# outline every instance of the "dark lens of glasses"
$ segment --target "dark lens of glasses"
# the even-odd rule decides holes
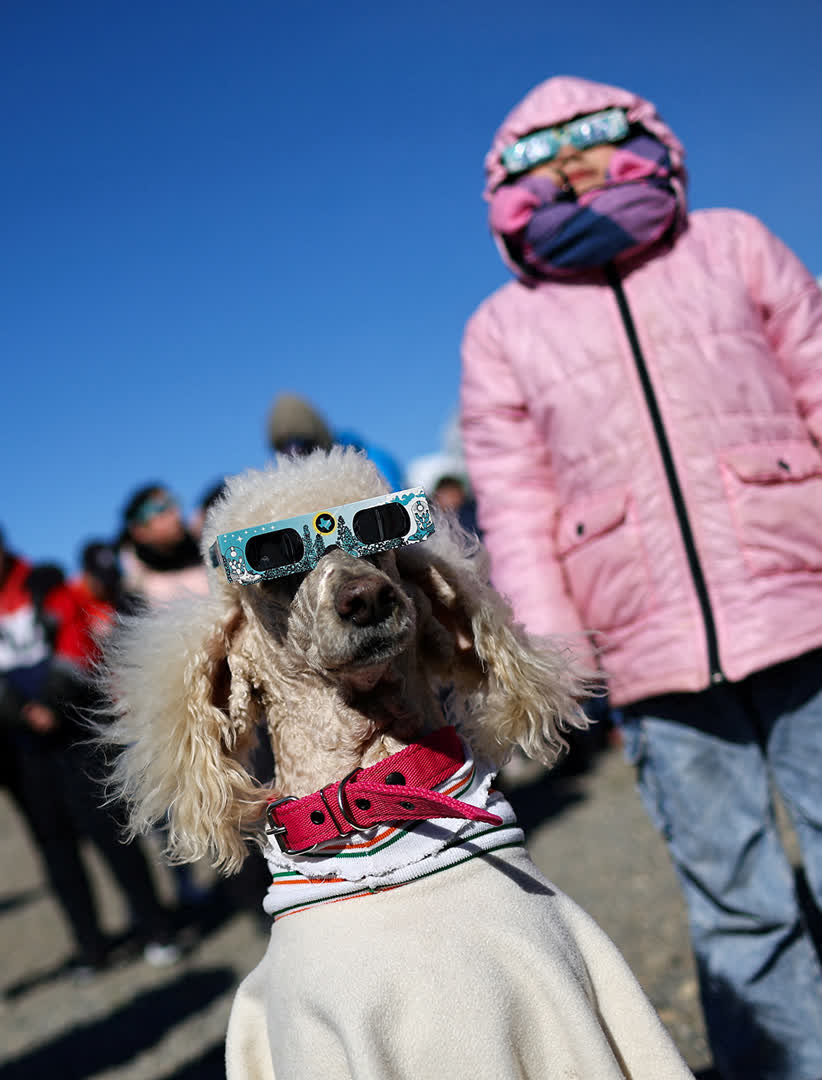
[[[400,503],[389,503],[380,506],[363,509],[355,514],[352,525],[353,533],[362,544],[375,544],[405,536],[410,531],[410,519],[407,511]]]
[[[300,536],[294,529],[284,529],[273,532],[256,535],[249,539],[245,547],[246,560],[252,569],[260,572],[281,568],[300,561],[304,553],[304,545]]]

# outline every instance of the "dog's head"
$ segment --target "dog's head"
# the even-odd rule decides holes
[[[335,544],[300,571],[242,584],[229,580],[220,559],[210,569],[211,597],[184,601],[127,622],[108,651],[109,684],[117,717],[109,738],[122,747],[114,779],[131,803],[134,832],[169,814],[171,848],[181,860],[211,855],[218,866],[237,869],[245,854],[245,835],[259,824],[265,803],[273,795],[303,795],[395,750],[444,721],[440,704],[445,686],[454,686],[462,729],[478,752],[501,763],[516,743],[548,763],[562,750],[564,726],[585,723],[576,700],[581,687],[564,653],[530,641],[512,621],[510,609],[488,583],[484,552],[451,519],[439,518],[434,535],[416,544],[357,556]],[[203,550],[206,555],[220,536],[387,493],[377,469],[359,452],[337,448],[300,458],[283,458],[273,467],[232,478],[204,524]],[[276,764],[275,786],[261,786],[249,774],[244,763],[260,729],[271,738]]]

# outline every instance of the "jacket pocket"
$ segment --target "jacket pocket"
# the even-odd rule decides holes
[[[798,440],[742,446],[722,454],[722,469],[734,524],[743,555],[752,575],[808,570],[822,570],[822,454],[810,443]]]
[[[645,555],[635,520],[634,505],[629,492],[621,488],[608,490],[592,497],[569,504],[559,515],[556,532],[556,548],[569,593],[574,601],[586,628],[595,631],[605,631],[633,622],[647,612],[651,601],[651,587]]]

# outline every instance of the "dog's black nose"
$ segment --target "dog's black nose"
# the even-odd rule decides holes
[[[353,622],[357,626],[375,625],[389,618],[395,608],[397,599],[396,590],[392,584],[381,579],[364,577],[352,579],[341,586],[336,595],[335,602],[336,610],[342,619]]]

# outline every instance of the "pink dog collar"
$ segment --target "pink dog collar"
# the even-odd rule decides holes
[[[287,855],[307,854],[325,842],[387,822],[447,818],[460,818],[497,825],[503,822],[499,816],[433,790],[456,772],[464,762],[462,746],[454,727],[444,727],[365,769],[356,769],[342,780],[302,798],[289,797],[271,802],[267,807],[268,831],[275,839],[281,851]]]

